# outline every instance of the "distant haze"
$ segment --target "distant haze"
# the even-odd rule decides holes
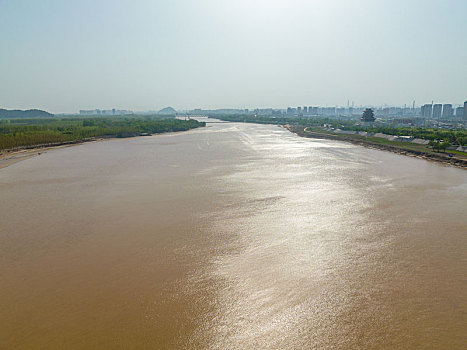
[[[111,109],[156,110],[169,105],[178,109],[231,107],[238,108],[271,107],[277,108],[300,105],[346,105],[348,100],[358,105],[411,104],[415,98],[417,105],[433,101],[457,104],[467,99],[467,0],[457,0],[176,0],[166,1],[144,0],[98,0],[64,1],[0,0],[0,108],[40,108],[56,113],[96,108]]]

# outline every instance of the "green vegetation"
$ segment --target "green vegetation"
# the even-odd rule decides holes
[[[356,143],[361,142],[365,144],[371,144],[377,146],[388,146],[402,150],[420,152],[430,154],[445,155],[446,157],[450,154],[458,155],[463,157],[467,157],[467,153],[455,150],[446,150],[450,143],[445,143],[439,142],[439,146],[432,147],[432,146],[417,144],[409,142],[393,141],[380,137],[359,135],[351,134],[352,135],[344,134],[339,134],[317,127],[312,128],[307,128],[306,131],[296,132],[300,135],[304,136],[309,135],[313,137],[322,135],[328,138]],[[447,153],[438,153],[442,150]]]
[[[205,126],[205,122],[199,122],[195,120],[180,120],[173,118],[164,118],[163,117],[129,117],[95,118],[31,119],[22,119],[0,120],[0,150],[17,148],[27,146],[43,145],[47,144],[88,140],[98,137],[128,137],[167,132],[184,131],[201,126]]]
[[[380,133],[389,135],[404,136],[410,136],[414,138],[418,138],[428,140],[448,141],[452,144],[465,144],[467,141],[467,130],[463,129],[455,130],[438,129],[418,127],[404,127],[382,126],[373,126],[367,127],[356,125],[342,125],[341,129],[345,130],[360,131],[366,131],[372,133]]]

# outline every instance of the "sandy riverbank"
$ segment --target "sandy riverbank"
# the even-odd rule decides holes
[[[356,139],[346,135],[335,135],[304,130],[303,126],[291,125],[284,125],[284,128],[302,137],[325,139],[344,141],[369,148],[382,150],[403,155],[419,158],[465,169],[467,169],[467,159],[457,156],[449,157],[447,153],[438,153],[425,152],[396,147],[391,145],[380,144],[370,141],[362,139]]]
[[[40,145],[31,146],[27,146],[14,149],[0,151],[0,169],[7,167],[20,161],[24,160],[43,154],[50,150],[60,148],[69,147],[87,142],[101,141],[109,138],[97,138],[91,139],[65,142],[44,144]]]

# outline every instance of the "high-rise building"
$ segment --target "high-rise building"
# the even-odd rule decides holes
[[[305,106],[303,108],[303,114],[308,114],[308,108],[309,107]]]
[[[463,120],[467,120],[467,101],[464,102],[463,115]]]
[[[279,116],[281,116],[283,114],[281,110],[279,109],[275,110],[277,109],[273,109],[272,111],[272,115]]]
[[[335,116],[336,114],[336,108],[334,107],[323,107],[325,108],[321,108],[322,114],[328,116]]]
[[[432,114],[432,105],[430,104],[426,104],[421,107],[421,116],[425,118],[431,118]]]
[[[347,109],[343,107],[340,107],[336,108],[336,115],[341,116],[345,116],[346,114]]]
[[[464,111],[464,107],[457,107],[456,110],[456,114],[455,114],[457,118],[463,118]]]
[[[445,118],[449,118],[453,116],[453,111],[452,104],[444,104],[443,106],[442,117]]]
[[[297,113],[299,116],[302,112],[301,107],[297,107]]]
[[[441,117],[442,111],[442,104],[434,104],[433,106],[432,117],[436,119]]]

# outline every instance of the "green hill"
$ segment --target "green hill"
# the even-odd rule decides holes
[[[173,108],[171,107],[167,107],[162,109],[158,112],[158,114],[163,115],[174,115],[178,112]]]
[[[36,109],[26,110],[12,110],[0,109],[0,118],[12,119],[13,118],[47,118],[54,117],[54,115],[45,111]]]

